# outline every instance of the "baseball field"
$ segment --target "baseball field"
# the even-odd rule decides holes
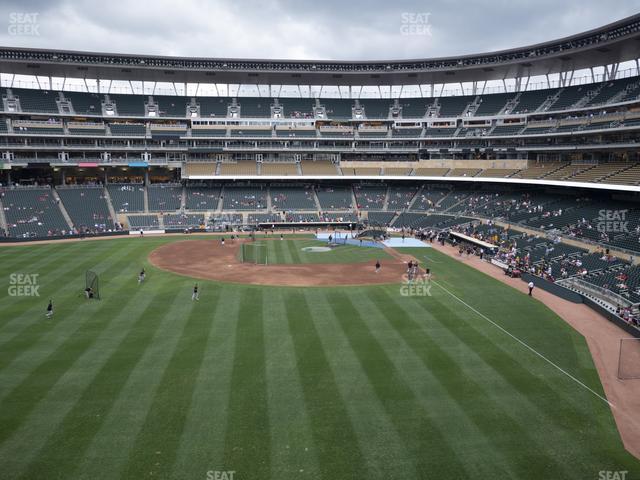
[[[598,479],[601,471],[628,471],[627,479],[640,478],[640,462],[625,451],[585,339],[540,302],[432,249],[400,249],[395,252],[347,246],[328,252],[304,251],[318,243],[305,238],[276,240],[268,246],[274,269],[305,264],[311,269],[343,264],[357,271],[358,285],[304,287],[253,285],[191,277],[186,270],[171,272],[150,261],[152,252],[177,245],[202,249],[198,242],[217,243],[206,236],[107,240],[0,247],[0,475],[2,479],[151,478],[198,479],[462,479],[467,478]],[[379,258],[383,271],[409,255],[433,270],[433,280],[426,288],[407,289],[400,278],[377,281],[373,265]],[[87,300],[83,294],[87,269],[98,273],[101,300]],[[269,265],[240,265],[263,279],[269,277]],[[198,281],[200,300],[191,300],[193,284]],[[54,316],[45,316],[48,299],[53,300]],[[225,245],[230,253],[228,258],[237,258],[237,246]],[[139,285],[138,273],[144,266],[147,276]]]

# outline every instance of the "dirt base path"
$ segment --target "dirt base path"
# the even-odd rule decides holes
[[[194,278],[243,284],[281,286],[349,286],[400,283],[407,267],[402,260],[397,258],[380,260],[381,268],[379,273],[375,273],[374,262],[331,264],[308,264],[262,265],[244,264],[239,262],[238,257],[240,245],[248,240],[241,240],[221,246],[219,240],[190,240],[169,243],[153,250],[149,256],[150,262],[156,267]]]
[[[612,406],[612,411],[625,448],[636,457],[640,459],[640,380],[619,380],[617,375],[620,338],[631,337],[627,333],[593,310],[585,305],[572,303],[538,288],[534,290],[534,297],[547,306],[585,337],[607,397]],[[448,246],[443,247],[434,243],[433,247],[437,250],[465,263],[502,282],[511,286],[524,293],[528,292],[527,284],[523,280],[507,277],[499,268],[476,257],[460,257],[456,248]]]

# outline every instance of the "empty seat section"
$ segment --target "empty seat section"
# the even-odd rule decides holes
[[[45,237],[68,233],[70,229],[59,207],[51,189],[47,188],[18,188],[14,189],[4,189],[1,199],[10,237]]]
[[[141,184],[108,184],[107,189],[114,209],[117,213],[140,212],[144,211],[144,186]]]
[[[98,187],[58,187],[57,191],[67,212],[71,219],[74,226],[78,231],[85,232],[98,233],[106,231],[114,230],[114,223],[111,217],[103,186]]]
[[[149,207],[149,211],[159,211],[164,212],[177,210],[181,208],[182,194],[182,186],[175,184],[154,184],[147,187]]]

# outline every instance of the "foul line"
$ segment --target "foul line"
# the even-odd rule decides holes
[[[442,261],[441,260],[437,260],[433,259],[430,257],[426,255],[423,255],[423,258],[430,262],[437,263],[442,263]]]
[[[616,407],[604,397],[599,394],[579,380],[539,352],[515,336],[470,305],[465,302],[453,293],[435,281],[431,281],[436,285],[461,303],[481,317],[493,325],[536,355],[558,370],[578,384],[606,403],[612,408]]]

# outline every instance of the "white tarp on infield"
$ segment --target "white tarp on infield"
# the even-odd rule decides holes
[[[428,248],[432,247],[429,244],[417,239],[413,238],[405,238],[404,240],[400,237],[393,237],[382,242],[385,246],[390,247],[394,247],[399,248],[403,247],[420,248]]]

